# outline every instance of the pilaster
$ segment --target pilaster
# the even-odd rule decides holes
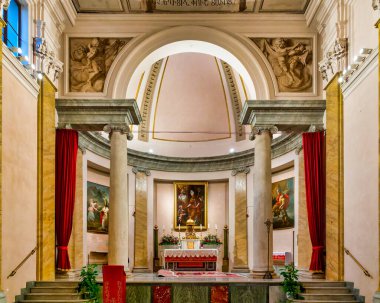
[[[55,98],[56,88],[48,78],[44,76],[40,83],[40,93],[38,99],[38,138],[38,154],[37,187],[37,280],[55,280],[55,136]]]
[[[83,164],[84,166],[83,156],[86,150],[80,147],[77,155],[76,174],[76,187],[75,200],[73,220],[73,226],[69,244],[69,251],[70,263],[73,271],[81,269],[85,265],[84,250],[84,244],[83,246],[84,238],[84,220],[87,218],[84,218],[84,196],[83,189],[84,191],[83,182]]]
[[[330,280],[342,280],[344,277],[344,205],[343,194],[344,194],[343,165],[343,98],[341,89],[338,80],[339,74],[336,74],[326,88],[326,224],[330,227],[326,229],[326,278]]]
[[[378,84],[379,96],[378,107],[379,119],[378,123],[379,127],[379,135],[380,133],[380,56],[378,56],[379,63],[378,66],[379,70],[378,71]],[[378,190],[378,234],[379,238],[378,239],[378,243],[380,243],[380,190]],[[378,180],[379,184],[378,185],[378,189],[380,189],[380,139],[378,140],[379,144],[378,151],[379,149],[378,168]],[[378,290],[374,297],[374,302],[379,303],[380,303],[380,279],[379,277],[378,285]],[[380,1],[378,0],[373,0],[374,8],[375,9],[379,12],[380,12]],[[375,25],[378,30],[378,43],[380,46],[380,18],[376,23],[376,25]],[[380,277],[380,244],[379,246],[379,275]]]
[[[134,167],[132,171],[135,173],[135,216],[134,214],[135,221],[134,254],[134,265],[133,272],[149,272],[148,253],[148,222],[147,218],[148,212],[147,206],[148,200],[148,178],[150,175],[150,171]]]
[[[234,256],[234,260],[233,265],[232,272],[249,272],[248,261],[248,232],[247,227],[248,223],[247,216],[247,175],[250,171],[250,167],[243,167],[232,171],[232,176],[235,176],[235,235]]]
[[[3,217],[2,208],[2,122],[2,90],[3,86],[2,75],[2,50],[0,53],[0,302],[3,302],[2,299],[3,300],[1,296],[3,295],[1,291],[2,289],[2,261],[3,263],[2,256],[2,241],[3,243],[2,234],[2,215]],[[0,36],[2,36],[2,31],[6,24],[5,23],[1,17],[0,20]],[[9,1],[0,1],[0,8],[5,8],[6,5],[9,5]],[[5,294],[4,296],[4,301],[5,303]]]

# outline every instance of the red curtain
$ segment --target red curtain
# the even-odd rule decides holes
[[[68,245],[72,229],[73,214],[75,198],[76,174],[76,164],[78,145],[78,131],[62,129],[56,131],[56,161],[55,184],[55,219],[56,237],[58,253],[57,258],[57,269],[62,270],[69,270],[71,267],[68,252]]]
[[[309,231],[312,244],[312,255],[310,267],[309,269],[313,271],[324,271],[324,258],[325,236],[325,230],[326,186],[325,161],[325,141],[324,132],[316,132],[314,133],[303,133],[303,140],[304,155],[305,171],[306,197],[308,215]]]

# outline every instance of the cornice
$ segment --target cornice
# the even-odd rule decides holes
[[[78,15],[76,10],[72,2],[73,1],[61,0],[60,1],[60,2],[70,22],[72,26],[74,26],[76,21],[77,15]]]
[[[305,13],[306,21],[307,26],[311,26],[310,25],[313,21],[316,14],[318,10],[320,5],[321,5],[322,1],[318,0],[312,0],[309,4],[309,5]]]
[[[365,80],[369,73],[373,71],[374,69],[378,67],[378,63],[379,49],[377,48],[373,50],[372,50],[371,54],[366,58],[362,64],[358,65],[357,69],[353,71],[351,75],[347,78],[347,81],[342,83],[341,85],[344,98],[347,98],[363,80]]]
[[[2,46],[3,58],[3,66],[9,70],[19,81],[33,96],[37,97],[39,92],[40,87],[36,80],[27,70],[22,64],[13,54],[7,47],[3,42]]]
[[[306,20],[304,15],[300,14],[286,14],[282,13],[260,14],[250,13],[252,14],[226,13],[221,13],[217,14],[213,13],[176,13],[170,14],[166,13],[144,14],[98,14],[82,13],[77,15],[77,22],[86,21],[97,21],[101,20],[109,22],[112,21],[202,21],[206,20],[213,21],[234,22],[255,21],[298,21],[305,22]]]
[[[128,149],[128,165],[148,170],[176,172],[206,172],[234,170],[238,167],[248,167],[254,165],[254,149],[250,149],[239,153],[210,157],[197,157],[193,158],[175,157],[169,157],[142,152],[131,149]],[[96,132],[80,132],[79,137],[79,141],[82,146],[94,153],[105,158],[110,159],[110,145],[108,140]],[[276,158],[298,148],[302,143],[302,135],[289,133],[277,138],[272,141],[272,159]]]

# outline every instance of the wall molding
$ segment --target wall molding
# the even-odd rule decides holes
[[[227,171],[236,169],[236,167],[248,167],[254,165],[254,148],[238,153],[211,157],[196,157],[192,158],[176,157],[169,157],[147,153],[131,149],[128,149],[128,165],[152,171],[185,172],[204,172]],[[96,154],[110,160],[110,142],[98,132],[79,132],[79,143],[87,149]],[[302,143],[302,135],[297,133],[287,133],[273,140],[272,145],[272,159],[279,157],[299,148]]]
[[[10,71],[12,75],[14,75],[25,88],[35,97],[37,97],[39,93],[40,87],[36,80],[27,70],[22,64],[13,54],[3,42],[2,52],[3,56],[3,67]]]

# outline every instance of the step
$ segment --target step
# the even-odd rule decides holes
[[[79,300],[69,300],[71,301],[65,300],[22,300],[16,302],[18,303],[87,303],[90,301],[88,300],[83,299]]]
[[[81,299],[81,295],[78,293],[67,293],[28,293],[24,295],[24,299],[27,300],[73,300],[77,300]]]
[[[306,288],[307,287],[346,287],[346,282],[342,281],[304,281],[300,281],[301,285]]]
[[[34,285],[34,287],[78,287],[79,282],[77,281],[36,281]]]
[[[320,300],[335,301],[355,301],[356,297],[352,294],[312,294],[302,293],[301,295],[303,296],[305,300],[315,300],[322,301]]]
[[[309,294],[344,294],[351,293],[351,291],[349,288],[345,287],[304,287],[304,293]]]
[[[30,288],[30,292],[33,293],[76,293],[78,292],[78,288],[76,287],[62,287],[56,286],[58,287],[34,287]]]
[[[344,303],[360,303],[360,302],[356,300],[342,301],[325,300],[292,300],[292,302],[309,303],[337,303],[335,302]]]

